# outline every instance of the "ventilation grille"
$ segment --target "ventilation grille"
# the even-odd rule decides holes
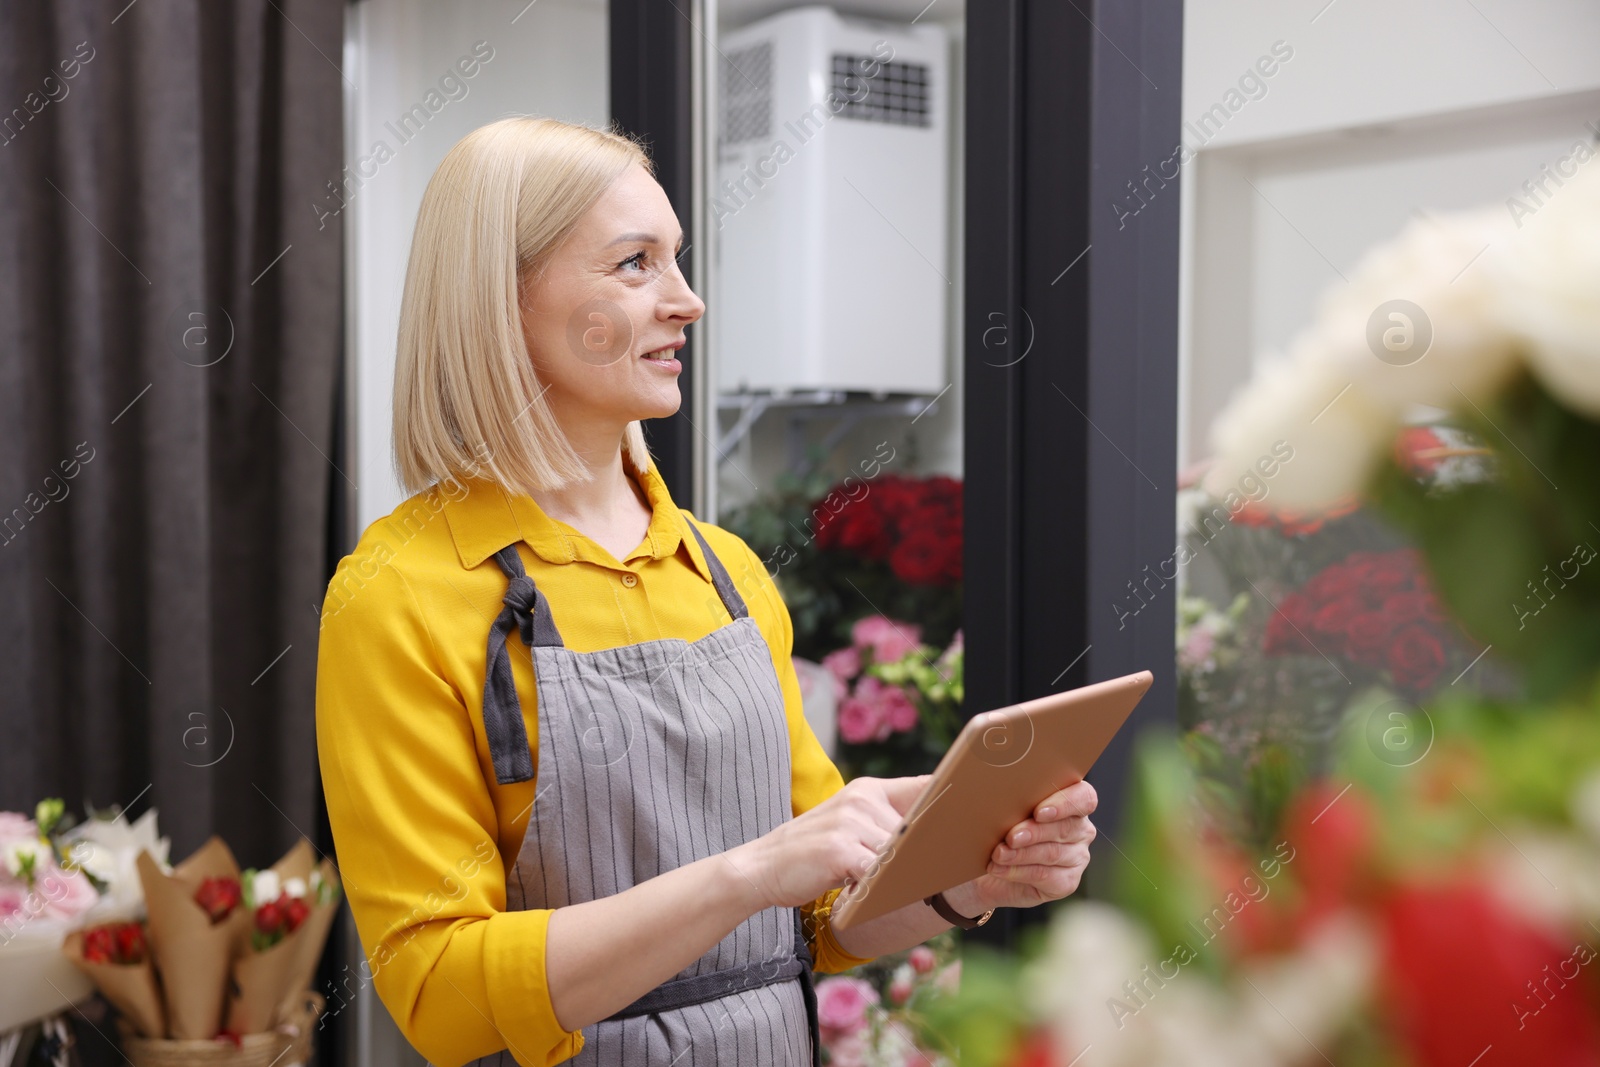
[[[770,137],[771,132],[773,45],[769,41],[755,44],[722,56],[720,91],[722,106],[720,141],[726,145]]]
[[[931,123],[929,107],[929,67],[923,64],[896,62],[883,62],[868,56],[837,54],[832,57],[832,89],[846,103],[839,115],[846,118],[902,125],[926,127]],[[867,73],[875,69],[878,73],[869,77]]]

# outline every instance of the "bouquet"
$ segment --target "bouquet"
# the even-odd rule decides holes
[[[151,1036],[164,1035],[166,1028],[164,1002],[149,947],[145,924],[136,920],[101,924],[71,935],[63,947],[66,958],[79,969],[139,1033]]]
[[[339,903],[339,884],[331,862],[314,863],[310,844],[302,839],[270,869],[241,871],[226,843],[215,837],[170,871],[147,852],[140,852],[135,864],[143,885],[148,922],[101,925],[76,935],[65,944],[65,955],[122,1014],[130,1055],[139,1060],[146,1043],[165,1040],[208,1043],[220,1037],[235,1044],[296,1027],[304,1014],[300,996],[311,982]]]
[[[163,983],[168,1026],[166,1033],[143,1033],[141,1037],[171,1037],[181,1039],[212,1039],[221,1028],[229,964],[248,926],[248,917],[240,907],[239,868],[229,848],[215,836],[168,874],[147,854],[139,856],[138,869],[144,886],[154,962]]]
[[[943,476],[919,478],[887,473],[881,469],[894,457],[891,449],[887,459],[864,462],[862,476],[852,475],[835,484],[809,484],[780,491],[774,498],[733,512],[726,519],[727,526],[746,540],[779,584],[795,625],[794,654],[815,661],[849,639],[852,623],[867,613],[918,619],[927,643],[943,647],[961,625],[962,482]]]
[[[60,798],[41,800],[32,815],[0,811],[0,990],[0,1034],[17,1030],[62,1011],[91,994],[92,984],[62,956],[62,947],[73,932],[96,923],[137,918],[142,913],[142,895],[131,870],[132,856],[145,847],[166,858],[166,841],[156,837],[154,810],[131,824],[118,812],[97,813],[75,826]]]
[[[839,757],[848,775],[898,776],[924,773],[933,769],[961,726],[959,710],[964,693],[963,672],[964,652],[960,631],[943,651],[921,643],[921,627],[880,616],[869,616],[852,625],[852,645],[825,655],[823,665],[832,674],[836,698]]]
[[[955,957],[956,945],[953,935],[946,934],[906,952],[877,960],[848,975],[824,977],[816,983],[823,1061],[835,1067],[949,1067],[951,1050],[929,1027],[926,1016],[931,1007],[955,992],[960,980],[961,962]]]
[[[309,986],[338,907],[339,885],[331,861],[325,859],[315,866],[310,845],[303,839],[271,869],[246,871],[243,880],[243,904],[249,919],[248,951],[239,952],[232,964],[226,1031],[237,1034],[253,1033],[270,1028],[286,1016],[293,998]]]

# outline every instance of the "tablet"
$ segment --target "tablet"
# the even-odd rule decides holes
[[[835,901],[830,918],[835,929],[847,929],[985,874],[992,851],[1014,825],[1030,816],[1035,806],[1055,791],[1082,780],[1152,683],[1152,673],[1145,671],[977,715],[967,722],[897,829],[861,881],[848,885]]]

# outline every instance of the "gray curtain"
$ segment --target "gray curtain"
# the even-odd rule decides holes
[[[319,208],[341,178],[342,6],[339,0],[0,0],[0,657],[0,809],[27,809],[42,795],[63,795],[69,807],[156,806],[177,859],[217,832],[247,866],[269,863],[301,833],[316,837],[320,806],[312,720],[318,615],[326,577],[330,500],[347,484],[335,468],[335,415],[342,342],[341,235],[337,217],[319,227]]]

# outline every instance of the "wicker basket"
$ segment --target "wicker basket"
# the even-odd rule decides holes
[[[194,1040],[152,1039],[125,1035],[122,1041],[124,1053],[134,1067],[292,1067],[310,1062],[315,1021],[322,1011],[324,1000],[318,993],[307,991],[286,1020],[276,1030],[243,1036],[238,1045],[226,1040]]]

